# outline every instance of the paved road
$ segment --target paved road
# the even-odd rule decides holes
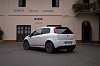
[[[47,53],[43,50],[39,49],[28,50],[24,50],[22,47],[22,44],[0,44],[0,66],[100,66],[100,45],[77,45],[76,50],[75,48],[74,52],[70,53],[61,51],[62,52],[58,52],[51,54]]]

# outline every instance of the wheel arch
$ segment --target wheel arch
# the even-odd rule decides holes
[[[25,38],[24,42],[27,41],[28,42],[27,38],[26,40]]]
[[[49,42],[51,42],[53,45],[55,49],[55,47],[53,41],[49,40],[48,39],[45,43],[45,45]]]

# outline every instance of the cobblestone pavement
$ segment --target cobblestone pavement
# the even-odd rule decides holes
[[[11,43],[13,44],[0,44],[0,66],[100,66],[100,45],[91,45],[87,44],[83,45],[77,45],[76,50],[75,48],[74,52],[70,53],[63,51],[50,54],[45,52],[45,51],[41,49],[25,50],[23,49],[22,44],[23,43],[17,43],[19,44],[15,43],[17,44]]]

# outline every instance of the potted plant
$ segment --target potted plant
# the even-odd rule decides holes
[[[75,13],[82,12],[83,12],[89,9],[89,4],[88,3],[84,3],[83,0],[78,0],[74,3],[76,4],[73,4],[72,9],[73,9]]]
[[[99,6],[100,9],[100,0],[97,0],[97,2]]]
[[[96,10],[96,5],[97,1],[92,2],[94,3],[90,3],[90,12],[93,12],[93,14]]]
[[[3,29],[2,31],[0,27],[0,44],[2,42],[3,38],[3,33],[4,35]]]

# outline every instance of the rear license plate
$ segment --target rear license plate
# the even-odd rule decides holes
[[[66,41],[63,43],[68,44],[72,44],[72,41]]]

